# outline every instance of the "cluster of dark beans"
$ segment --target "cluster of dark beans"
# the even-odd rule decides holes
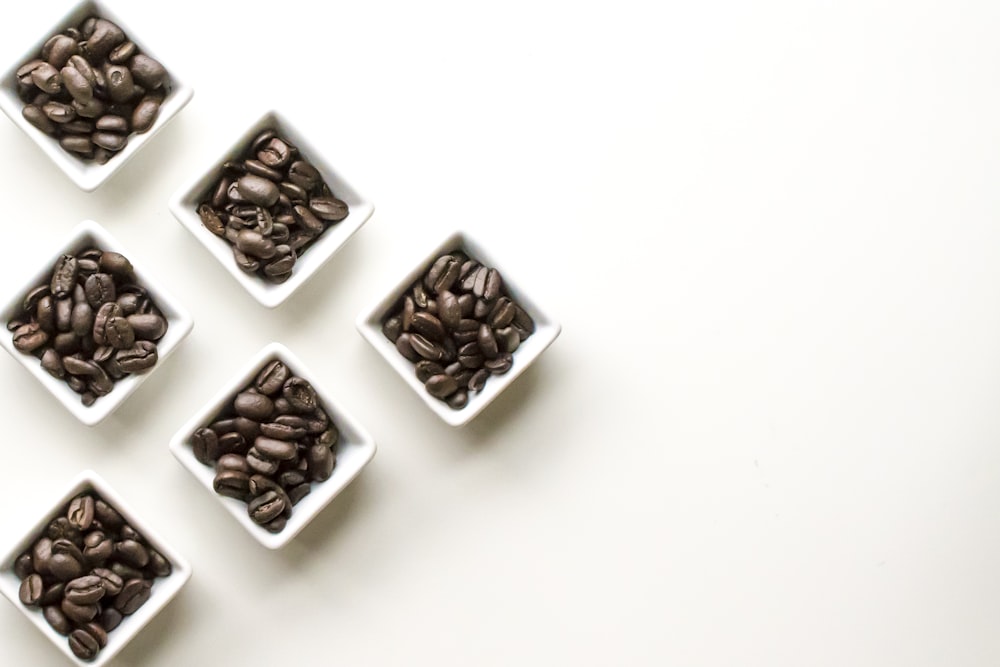
[[[247,502],[249,517],[274,534],[283,530],[294,506],[311,491],[311,482],[322,482],[328,480],[335,466],[339,431],[321,404],[313,387],[303,378],[293,375],[284,363],[275,359],[264,366],[252,383],[237,393],[232,402],[212,423],[196,430],[191,439],[194,455],[199,461],[216,469],[213,486],[217,493]]]
[[[131,133],[143,133],[150,129],[158,114],[169,84],[167,72],[158,61],[140,52],[119,27],[106,19],[91,16],[80,24],[55,35],[46,41],[37,57],[22,65],[16,72],[18,95],[25,104],[22,113],[25,119],[41,131],[57,139],[63,149],[82,159],[105,163],[126,146]]]
[[[438,257],[426,274],[413,285],[383,324],[383,333],[404,357],[416,364],[416,375],[429,393],[455,409],[461,409],[469,402],[469,392],[481,392],[489,377],[506,373],[512,367],[514,350],[534,331],[534,322],[525,310],[507,295],[499,272],[459,252]]]
[[[242,270],[274,283],[282,283],[290,277],[296,260],[323,232],[329,225],[343,220],[349,213],[347,204],[334,196],[318,170],[287,141],[271,130],[266,130],[253,140],[241,158],[224,163],[222,176],[211,191],[210,198],[199,205],[197,211],[204,226],[232,244],[236,263]]]
[[[31,289],[24,298],[21,312],[8,322],[8,329],[13,332],[13,344],[18,351],[37,356],[43,368],[56,378],[63,379],[81,398],[84,405],[91,406],[98,397],[111,393],[116,381],[132,373],[141,373],[153,367],[158,358],[156,341],[165,334],[168,324],[143,287],[137,284],[131,262],[119,253],[90,248],[75,255],[65,254],[57,261],[48,282]]]
[[[24,605],[41,610],[45,619],[56,632],[67,637],[72,653],[82,660],[93,660],[108,642],[108,634],[149,599],[155,578],[171,575],[171,563],[158,552],[112,507],[93,493],[85,493],[73,499],[59,516],[51,521],[30,549],[16,559],[13,570],[21,580],[19,598]]]

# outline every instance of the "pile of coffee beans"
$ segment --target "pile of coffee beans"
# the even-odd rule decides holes
[[[62,255],[53,269],[49,281],[35,287],[25,295],[20,312],[6,324],[12,333],[14,347],[21,352],[38,357],[43,368],[56,378],[63,379],[81,398],[84,405],[91,406],[98,397],[111,393],[116,381],[134,373],[142,373],[152,368],[158,360],[157,341],[166,333],[168,322],[142,286],[137,284],[132,264],[120,253],[88,248],[79,253]]]
[[[84,661],[92,661],[107,644],[108,634],[149,599],[155,579],[170,576],[172,569],[170,562],[147,543],[144,537],[126,522],[120,513],[94,493],[85,493],[76,497],[50,522],[28,550],[16,559],[13,570],[20,581],[19,598],[25,606],[41,610],[45,619],[56,632],[67,637],[72,653]]]
[[[237,393],[225,410],[208,425],[196,429],[190,440],[195,457],[203,464],[215,467],[214,489],[218,493],[247,503],[249,517],[274,534],[283,530],[294,506],[311,491],[311,483],[329,480],[335,466],[339,431],[320,402],[315,390],[307,380],[293,374],[281,360],[272,360],[260,370],[254,381]]]
[[[204,226],[213,233],[228,240],[232,244],[235,261],[242,270],[273,283],[282,283],[290,278],[296,260],[329,226],[346,218],[349,212],[348,205],[334,195],[318,170],[286,139],[270,128],[257,136],[240,158],[225,162],[222,175],[197,211]]]
[[[115,23],[92,15],[78,25],[50,37],[35,57],[21,66],[16,72],[18,97],[25,103],[21,115],[35,127],[58,140],[63,149],[83,160],[104,164],[126,146],[131,133],[144,133],[153,126],[169,87],[169,75],[159,62],[141,52]]]
[[[489,376],[507,373],[513,364],[513,353],[534,331],[535,325],[529,314],[506,293],[500,273],[459,251],[438,257],[424,276],[416,281],[384,321],[382,331],[404,357],[415,363],[416,375],[429,393],[455,409],[465,408],[469,399],[469,392],[481,392]]]

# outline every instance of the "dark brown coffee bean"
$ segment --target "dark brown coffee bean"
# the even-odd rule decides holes
[[[453,377],[446,374],[440,374],[430,377],[425,384],[427,391],[433,396],[442,399],[453,393],[458,389],[458,385],[456,381]]]
[[[302,483],[289,488],[287,493],[289,500],[293,506],[298,504],[301,500],[311,492],[311,485],[308,483]]]
[[[23,579],[34,572],[34,568],[32,562],[31,552],[22,553],[15,561],[13,570],[18,578]]]
[[[419,334],[410,334],[410,344],[415,352],[422,358],[433,361],[442,361],[445,357],[445,350],[441,345],[431,341]]]
[[[114,48],[108,55],[109,62],[116,64],[123,64],[127,63],[137,51],[138,47],[134,42],[129,41],[125,41]],[[135,77],[133,72],[133,79]]]
[[[149,563],[146,569],[155,577],[168,577],[172,572],[172,566],[169,560],[159,552],[151,548],[149,550]]]
[[[457,410],[465,407],[468,403],[469,398],[467,392],[463,390],[459,390],[447,397],[446,401],[450,407]]]
[[[336,461],[335,455],[330,448],[322,445],[314,445],[309,447],[307,452],[308,472],[310,480],[317,482],[322,482],[327,480],[332,474]]]
[[[136,341],[132,348],[119,350],[115,353],[115,358],[117,362],[126,373],[139,373],[148,370],[154,366],[158,358],[157,348],[154,342],[144,341]]]
[[[322,220],[309,208],[300,204],[293,206],[293,210],[296,216],[296,219],[303,231],[314,236],[319,234],[324,230],[325,226]]]
[[[234,409],[238,415],[251,419],[260,421],[270,418],[274,410],[274,405],[272,400],[268,396],[261,393],[253,392],[240,392],[236,397],[233,404]]]
[[[135,313],[127,316],[128,323],[134,333],[135,338],[142,340],[156,341],[163,337],[167,331],[168,325],[167,320],[162,316],[156,313]]]
[[[318,398],[314,389],[309,382],[302,378],[294,376],[288,379],[284,384],[282,391],[282,395],[296,411],[303,412],[308,412],[316,409],[318,402]]]
[[[100,605],[95,604],[91,605],[77,605],[64,598],[60,604],[61,611],[67,616],[70,621],[81,625],[90,622],[96,617],[100,610]]]
[[[204,464],[209,465],[219,457],[220,452],[218,440],[218,435],[210,428],[203,427],[196,430],[192,436],[191,441],[193,453],[196,459]]]
[[[113,103],[123,103],[132,99],[136,92],[135,85],[131,71],[125,65],[111,65],[105,68],[104,74],[106,81],[106,87],[109,99]]]
[[[285,511],[285,504],[283,499],[275,491],[271,490],[264,493],[252,499],[248,504],[248,513],[251,519],[259,525],[263,525],[275,519]]]
[[[101,566],[112,556],[114,543],[103,531],[91,531],[84,539],[84,546],[82,550],[85,563],[92,566]]]
[[[291,460],[295,458],[297,451],[295,443],[290,441],[270,438],[262,436],[257,438],[254,442],[253,448],[260,454],[265,457],[273,460],[284,461]]]
[[[506,353],[498,356],[497,358],[488,360],[484,363],[484,367],[492,373],[496,375],[504,374],[509,371],[512,366],[512,356]]]
[[[71,525],[75,528],[82,531],[88,530],[92,524],[95,516],[95,503],[93,497],[89,495],[82,495],[75,498],[70,502],[66,517]]]
[[[64,596],[66,600],[76,605],[84,606],[95,604],[101,600],[107,592],[103,585],[101,577],[92,574],[76,578],[66,583],[64,591]]]
[[[121,592],[114,598],[113,607],[124,615],[130,615],[140,608],[150,598],[151,587],[150,583],[140,578],[134,578],[126,581]]]
[[[43,616],[52,628],[59,634],[63,636],[67,636],[71,632],[73,628],[72,624],[56,603],[43,608]]]
[[[95,499],[95,515],[105,530],[120,530],[124,523],[124,520],[116,510],[100,498]]]
[[[427,360],[420,360],[415,366],[416,378],[422,383],[426,383],[429,378],[435,375],[444,374],[445,370],[439,363]]]
[[[84,625],[81,629],[84,630],[94,638],[98,642],[98,646],[102,649],[107,646],[108,638],[107,632],[102,627],[97,620],[96,620]]]
[[[116,152],[124,149],[127,144],[128,140],[126,135],[109,132],[94,132],[90,138],[93,144],[109,151]]]
[[[123,579],[117,574],[111,570],[106,568],[95,568],[92,572],[91,576],[98,577],[100,586],[104,589],[106,596],[115,596],[120,593],[124,585]]]
[[[441,321],[436,317],[426,312],[418,312],[413,315],[411,325],[411,329],[428,340],[436,342],[442,342],[445,337],[445,328]]]
[[[28,323],[19,327],[14,331],[13,340],[14,347],[21,352],[30,353],[40,348],[48,342],[49,338],[48,334],[42,330],[39,324],[35,323]]]
[[[110,632],[117,628],[123,619],[123,614],[113,607],[105,607],[101,612],[99,620],[100,625],[106,632]]]
[[[278,470],[280,465],[278,461],[262,454],[252,446],[247,453],[246,458],[248,464],[254,472],[266,475],[274,475]]]
[[[93,85],[79,70],[71,66],[64,66],[60,71],[60,76],[65,87],[75,101],[82,105],[89,105],[93,99],[94,94]]]
[[[263,394],[271,396],[281,390],[285,382],[289,376],[288,368],[279,360],[273,360],[268,362],[258,375],[254,382],[254,387]]]
[[[295,441],[305,437],[307,431],[303,428],[297,428],[275,422],[269,422],[260,424],[260,433],[264,436],[278,440],[291,441]]]
[[[246,174],[237,181],[237,187],[243,199],[256,205],[268,207],[272,206],[277,202],[279,194],[277,185],[272,181],[253,174]]]
[[[145,95],[135,107],[132,114],[131,123],[132,129],[137,133],[142,133],[147,131],[153,126],[159,113],[163,99],[158,95]]]
[[[57,580],[65,582],[80,576],[84,573],[84,568],[82,562],[82,556],[78,559],[66,553],[53,553],[49,563],[49,568],[51,573]]]
[[[133,77],[134,81],[147,90],[154,90],[163,86],[167,79],[167,72],[160,62],[144,54],[137,54],[132,56],[129,64],[129,68]]]
[[[216,471],[220,472],[228,470],[250,474],[250,468],[246,461],[245,457],[234,453],[228,453],[219,457],[215,464]]]
[[[95,659],[100,650],[100,645],[97,639],[91,634],[83,629],[76,629],[71,632],[69,636],[69,645],[71,650],[76,657],[84,661],[90,661]]]
[[[490,373],[486,368],[481,368],[472,375],[467,384],[469,391],[479,392],[483,389]]]
[[[44,583],[41,575],[36,573],[29,575],[22,580],[19,590],[19,598],[22,604],[29,606],[37,606],[42,597],[44,590]]]
[[[29,104],[22,108],[22,115],[28,122],[39,130],[46,134],[53,134],[56,130],[56,126],[49,118],[39,105]]]
[[[477,342],[480,350],[487,359],[493,359],[499,354],[499,350],[496,339],[491,328],[486,323],[482,323],[479,329],[477,337]]]
[[[222,495],[245,501],[248,497],[249,491],[249,475],[245,472],[234,470],[224,470],[217,473],[213,481],[213,487],[216,492]]]
[[[333,222],[339,222],[346,218],[349,213],[349,208],[347,204],[341,200],[331,196],[326,196],[322,197],[315,197],[309,200],[309,210],[319,218],[326,221]]]
[[[125,539],[115,544],[115,556],[122,562],[134,568],[140,569],[146,566],[149,561],[149,552],[140,542],[135,540]]]
[[[284,141],[276,137],[272,137],[258,149],[256,154],[257,159],[269,167],[274,168],[280,168],[286,165],[289,161],[292,155],[292,148]]]

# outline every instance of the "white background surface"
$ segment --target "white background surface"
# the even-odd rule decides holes
[[[1000,411],[1000,196],[999,5],[985,1],[533,2],[283,2],[116,3],[132,29],[196,89],[193,102],[121,172],[93,195],[77,191],[8,121],[0,122],[5,223],[0,285],[11,288],[84,217],[100,221],[193,312],[192,337],[105,424],[83,428],[10,358],[0,358],[3,514],[0,543],[9,545],[84,466],[96,469],[195,566],[189,587],[119,656],[121,665],[282,664],[399,665],[996,665],[1000,660]],[[169,436],[250,356],[271,339],[286,343],[374,434],[380,450],[362,476],[284,551],[261,549],[167,452]],[[423,252],[458,227],[473,232],[564,325],[562,336],[492,407],[461,431],[441,423],[357,335],[352,321]],[[168,213],[165,202],[177,187],[270,106],[290,116],[377,207],[372,219],[310,284],[276,312],[257,306]],[[0,605],[0,662],[6,665],[60,664],[61,656],[8,605]],[[68,7],[18,2],[0,25],[0,61],[11,62]]]

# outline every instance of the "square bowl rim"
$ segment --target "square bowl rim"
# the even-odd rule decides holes
[[[130,504],[101,476],[92,469],[86,469],[75,475],[55,501],[47,504],[37,520],[0,556],[0,592],[60,650],[76,664],[82,667],[101,667],[111,660],[140,633],[179,592],[192,576],[193,569],[189,561],[164,539],[159,532],[137,514]],[[13,565],[18,556],[25,551],[59,510],[77,495],[89,489],[123,516],[129,524],[138,531],[145,541],[170,561],[172,569],[169,576],[155,579],[150,599],[132,615],[126,617],[126,621],[134,620],[124,628],[120,626],[108,634],[108,644],[98,654],[94,661],[85,662],[74,656],[65,638],[49,626],[38,610],[25,607],[20,602],[14,581]]]
[[[369,306],[360,312],[355,321],[356,329],[389,364],[431,410],[450,426],[462,427],[477,416],[505,390],[559,337],[562,327],[536,299],[528,295],[484,246],[467,231],[457,229],[406,266],[411,267]],[[484,265],[499,269],[505,286],[516,302],[527,310],[536,324],[536,330],[522,345],[531,342],[531,351],[502,376],[492,377],[479,395],[470,395],[469,404],[458,411],[430,395],[415,377],[414,364],[402,356],[381,332],[381,323],[392,307],[426,271],[437,256],[461,249]],[[519,359],[515,351],[514,360]]]
[[[122,169],[156,134],[186,106],[193,96],[194,90],[177,71],[154,52],[128,25],[113,8],[108,0],[79,0],[66,9],[50,25],[42,39],[32,41],[31,46],[22,52],[18,59],[0,74],[0,109],[77,187],[86,192],[94,191]],[[154,58],[164,66],[170,78],[171,88],[153,125],[144,133],[129,133],[129,144],[104,165],[83,161],[65,151],[56,141],[27,122],[20,113],[24,103],[17,97],[15,86],[9,84],[14,80],[16,71],[22,64],[35,57],[44,42],[53,35],[76,23],[76,19],[90,13],[103,17],[117,24],[142,53]]]
[[[328,392],[295,354],[280,342],[269,342],[239,367],[198,411],[183,424],[170,440],[169,447],[172,454],[250,535],[265,548],[276,550],[286,546],[320,514],[364,469],[371,462],[377,450],[376,442],[369,432],[343,405],[332,393]],[[331,419],[338,427],[342,437],[345,430],[355,434],[357,439],[350,442],[358,448],[354,467],[346,470],[340,467],[342,451],[338,450],[338,462],[332,477],[323,482],[311,483],[311,492],[303,501],[314,497],[307,512],[293,512],[284,530],[278,533],[271,533],[251,520],[247,514],[246,503],[216,493],[210,482],[215,470],[196,459],[188,443],[189,437],[196,429],[207,424],[261,369],[270,359],[281,359],[294,374],[307,380],[313,387]],[[301,510],[301,503],[295,507]]]
[[[374,213],[374,204],[358,190],[326,156],[324,151],[314,143],[281,111],[271,108],[256,116],[256,120],[247,126],[236,139],[225,144],[206,167],[187,179],[169,198],[168,207],[173,215],[256,301],[267,308],[275,308],[292,296],[342,250]],[[283,283],[273,284],[239,269],[232,257],[232,246],[206,229],[195,211],[199,199],[221,171],[224,162],[242,153],[256,135],[267,127],[277,127],[283,131],[283,138],[294,144],[309,162],[318,169],[337,197],[349,203],[350,209],[347,217],[333,225],[329,225],[303,255],[298,258],[292,276]],[[338,188],[333,187],[330,180],[338,182]]]
[[[192,330],[194,323],[191,315],[142,263],[137,264],[116,238],[97,221],[86,219],[76,224],[70,231],[68,237],[50,252],[31,276],[16,286],[0,302],[0,311],[6,318],[11,316],[29,290],[42,283],[60,255],[82,245],[88,238],[94,241],[95,246],[108,251],[118,252],[128,258],[133,265],[137,284],[146,290],[168,322],[167,343],[163,345],[157,344],[157,361],[155,366],[144,373],[132,374],[116,382],[112,392],[100,398],[90,407],[83,406],[78,395],[61,380],[54,378],[41,368],[36,357],[22,353],[13,346],[12,332],[0,337],[0,345],[23,367],[42,384],[45,389],[76,418],[87,426],[96,426],[119,408],[166,360],[180,345]]]

